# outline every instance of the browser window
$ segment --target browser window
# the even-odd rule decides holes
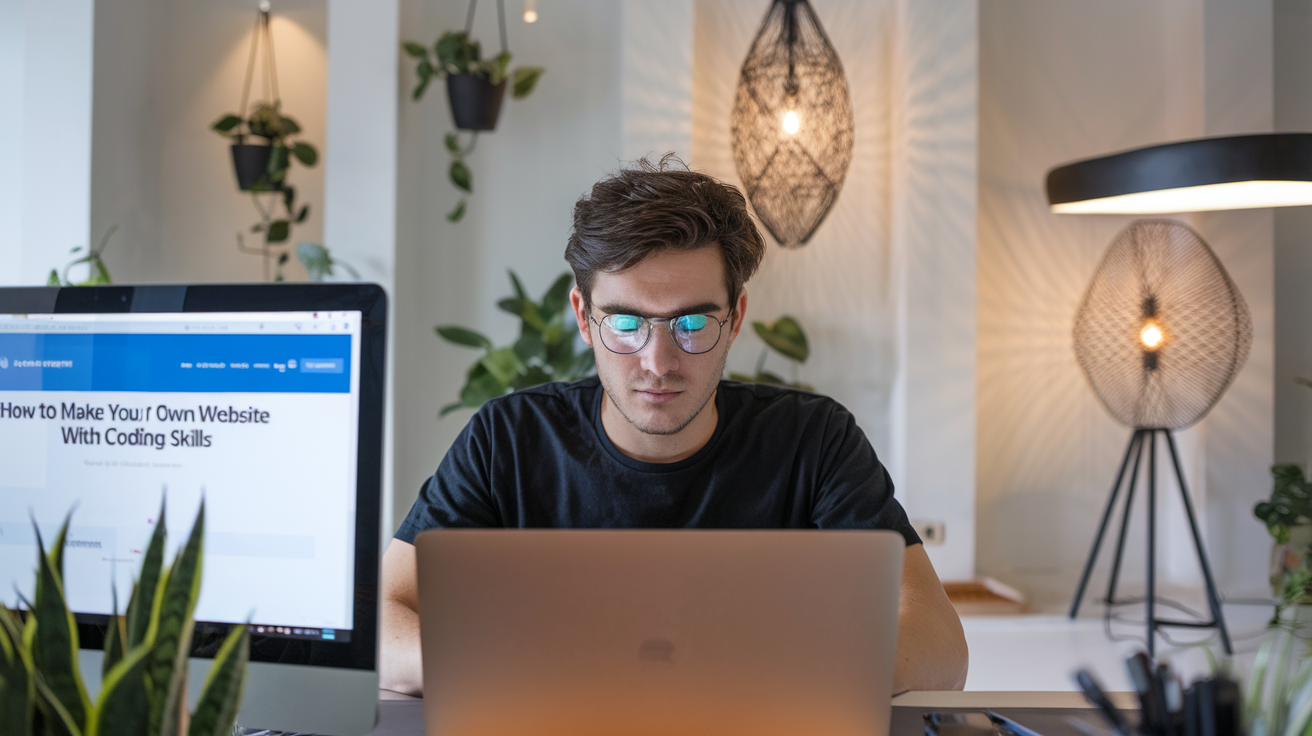
[[[32,596],[36,550],[31,518],[35,518],[48,546],[69,509],[74,509],[65,554],[65,590],[71,608],[80,615],[104,615],[124,609],[162,502],[167,499],[168,561],[185,540],[202,497],[206,508],[203,584],[195,615],[197,622],[236,623],[250,620],[261,634],[346,641],[352,628],[361,318],[359,311],[332,312],[0,315],[0,513],[0,601],[11,607]]]

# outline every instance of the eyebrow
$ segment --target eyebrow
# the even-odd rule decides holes
[[[611,303],[613,304],[598,305],[597,309],[607,314],[622,314],[633,315],[645,318],[662,318],[664,316],[645,313],[640,309],[620,303]],[[706,314],[720,311],[724,306],[711,302],[705,302],[684,307],[666,316],[675,317],[693,314]]]

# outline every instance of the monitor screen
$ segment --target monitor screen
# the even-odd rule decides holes
[[[70,606],[84,621],[113,612],[112,580],[122,613],[163,499],[167,498],[168,560],[185,539],[202,497],[206,507],[204,582],[194,615],[198,623],[252,623],[259,635],[349,642],[353,625],[353,573],[360,382],[361,311],[299,312],[0,314],[0,452],[5,456],[0,495],[0,600],[11,607],[32,594],[35,541],[30,518],[35,518],[49,541],[67,512],[74,508],[65,555],[65,585]]]

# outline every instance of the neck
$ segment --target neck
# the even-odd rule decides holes
[[[601,415],[603,428],[613,445],[625,455],[641,462],[658,463],[672,463],[691,457],[711,440],[718,423],[718,409],[716,403],[717,390],[694,419],[679,432],[669,435],[657,435],[641,432],[630,423],[612,403],[607,393],[603,391]]]

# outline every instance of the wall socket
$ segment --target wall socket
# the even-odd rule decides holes
[[[935,546],[944,544],[945,540],[945,524],[943,521],[927,520],[912,520],[911,524],[918,534],[926,546]]]

